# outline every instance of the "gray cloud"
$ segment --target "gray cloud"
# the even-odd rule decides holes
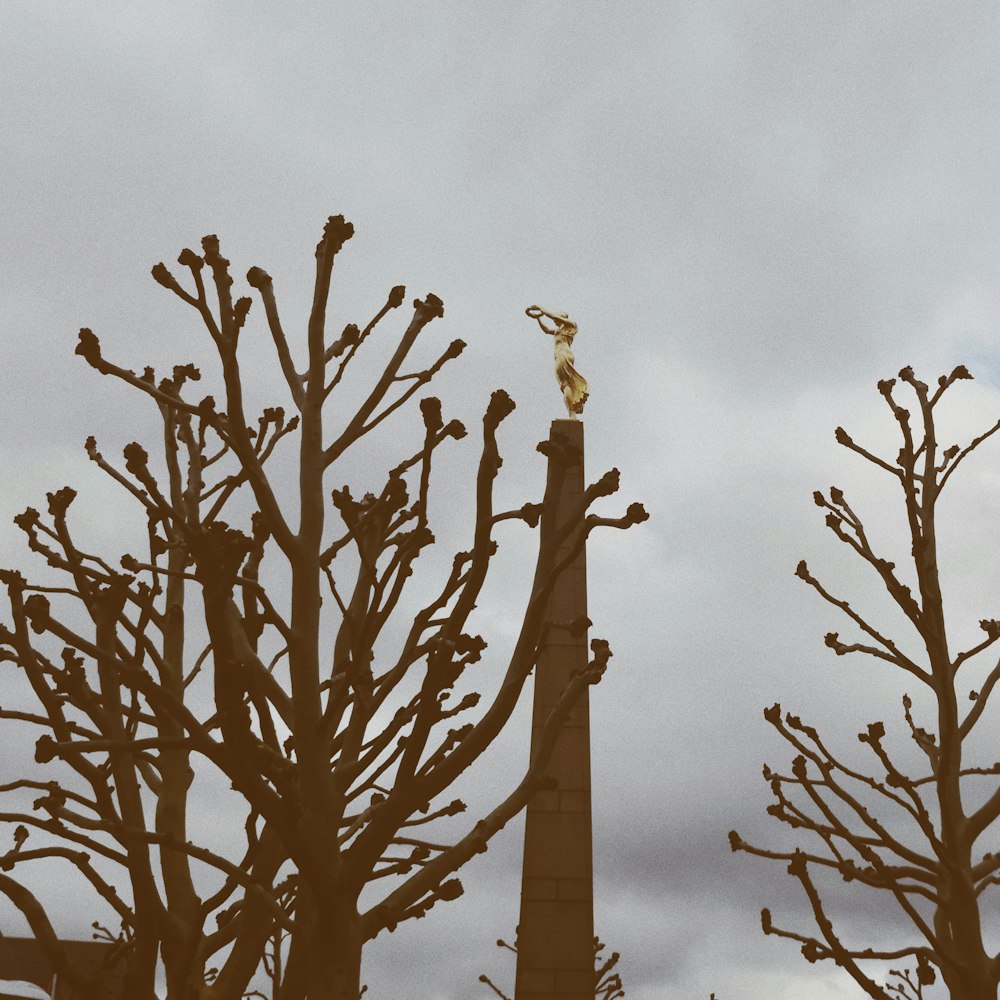
[[[887,550],[906,544],[891,490],[833,443],[835,425],[891,450],[891,421],[873,383],[911,362],[927,380],[965,361],[979,381],[956,388],[951,412],[957,440],[989,424],[996,414],[1000,196],[995,183],[998,22],[991,5],[769,3],[476,5],[425,3],[364,8],[243,4],[238,12],[184,2],[149,10],[108,2],[98,12],[38,1],[6,3],[0,13],[4,194],[0,292],[6,392],[0,398],[4,484],[0,552],[6,565],[25,562],[10,516],[66,481],[78,486],[80,526],[113,551],[131,515],[85,461],[80,445],[92,431],[111,456],[130,438],[156,435],[154,412],[121,431],[134,400],[72,356],[77,328],[92,325],[111,355],[130,367],[211,360],[191,316],[148,278],[148,266],[217,231],[238,275],[257,263],[273,274],[288,330],[301,331],[308,306],[312,247],[326,215],[343,211],[358,228],[337,267],[331,326],[370,317],[394,283],[442,295],[447,309],[427,353],[460,336],[470,348],[440,380],[446,408],[475,427],[491,389],[505,384],[519,404],[505,428],[503,496],[513,504],[538,496],[544,465],[533,449],[558,409],[547,344],[522,315],[531,302],[570,311],[581,325],[576,358],[594,388],[587,410],[588,474],[622,468],[622,503],[642,498],[653,518],[627,537],[596,538],[591,548],[591,617],[616,654],[593,698],[598,931],[622,956],[630,998],[854,997],[851,985],[802,961],[791,944],[762,939],[756,912],[769,901],[796,920],[805,910],[777,868],[728,854],[726,829],[767,837],[760,763],[788,760],[759,711],[777,700],[848,743],[872,717],[898,720],[902,681],[823,649],[822,634],[843,624],[792,573],[798,558],[878,615],[886,602],[824,529],[809,494],[834,482],[862,502]],[[474,998],[481,970],[503,978],[504,956],[491,943],[516,923],[520,826],[514,823],[465,877],[468,895],[372,946],[365,976],[373,996]],[[986,453],[956,492],[945,533],[956,642],[974,636],[999,581],[981,555],[993,529],[997,480]],[[516,568],[534,538],[512,532],[481,629],[491,631],[498,672],[524,586]],[[523,715],[466,789],[474,808],[514,781],[526,754]],[[273,359],[259,326],[245,358],[255,400],[273,402]],[[463,536],[463,510],[442,501],[439,537]],[[844,917],[863,935],[866,909],[842,896]],[[398,424],[376,448],[379,463],[402,447]],[[440,471],[456,478],[474,449],[470,441]],[[363,465],[344,467],[341,478],[361,488],[371,474]],[[889,912],[876,912],[872,934],[894,930]]]

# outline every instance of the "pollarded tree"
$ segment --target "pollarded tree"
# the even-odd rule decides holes
[[[939,567],[936,518],[941,493],[966,456],[1000,428],[1000,421],[966,445],[941,446],[935,425],[936,409],[954,381],[972,377],[962,365],[931,389],[905,367],[898,376],[916,397],[917,417],[897,401],[895,378],[877,383],[898,425],[902,445],[894,462],[875,455],[838,427],[836,440],[894,478],[901,489],[911,544],[909,555],[916,591],[903,583],[895,563],[873,550],[861,516],[837,487],[813,497],[826,513],[826,525],[872,569],[907,621],[922,652],[910,656],[907,638],[886,635],[845,599],[833,596],[800,561],[795,574],[851,621],[859,636],[846,641],[833,632],[824,641],[837,655],[862,654],[909,675],[934,708],[918,722],[911,697],[903,694],[903,716],[923,767],[921,773],[908,773],[899,753],[889,750],[883,721],[872,722],[858,737],[873,756],[874,770],[864,774],[834,753],[815,728],[775,704],[764,716],[796,752],[790,772],[763,770],[775,798],[767,812],[789,826],[812,836],[808,845],[788,852],[751,846],[735,832],[730,834],[731,849],[785,862],[809,899],[816,928],[788,931],[773,924],[768,909],[761,914],[764,932],[800,942],[807,961],[833,960],[873,998],[917,997],[940,976],[954,1000],[996,1000],[1000,971],[1000,956],[991,952],[983,919],[995,905],[987,902],[988,891],[1000,882],[1000,857],[983,848],[1000,812],[999,763],[976,764],[965,755],[1000,675],[1000,662],[969,693],[969,663],[1000,639],[1000,622],[982,619],[983,640],[958,653],[949,646]],[[867,886],[892,899],[912,927],[912,939],[898,948],[885,949],[844,942],[835,927],[823,881],[831,876]],[[913,967],[893,973],[899,982],[880,986],[868,968],[871,961],[900,963],[902,959]]]
[[[428,838],[427,824],[465,809],[441,797],[504,729],[551,626],[544,613],[552,585],[596,526],[626,528],[647,516],[637,503],[618,519],[586,514],[593,501],[617,490],[617,470],[588,488],[579,504],[575,550],[556,559],[573,526],[541,543],[520,630],[495,691],[476,719],[441,733],[441,724],[476,707],[479,693],[448,702],[465,669],[482,658],[488,643],[466,629],[491,567],[498,521],[556,516],[558,475],[541,503],[497,512],[492,493],[501,461],[496,431],[515,405],[501,389],[493,393],[483,419],[471,542],[437,583],[421,578],[421,606],[405,628],[390,625],[421,555],[433,541],[429,502],[432,460],[443,443],[466,433],[459,421],[446,422],[434,396],[419,400],[422,424],[396,430],[405,455],[360,499],[328,482],[347,456],[465,347],[455,340],[426,368],[402,371],[420,332],[444,311],[434,294],[414,302],[413,317],[365,399],[330,436],[325,418],[346,372],[385,315],[405,300],[398,286],[364,330],[350,324],[334,339],[325,333],[333,261],[354,228],[340,216],[330,218],[316,250],[315,288],[300,371],[282,325],[270,276],[255,266],[246,277],[261,299],[293,417],[274,406],[249,423],[238,348],[252,299],[232,297],[233,277],[213,235],[178,258],[190,274],[186,285],[159,263],[152,276],[198,314],[220,358],[223,403],[187,396],[200,371],[183,364],[159,382],[150,368],[138,375],[105,359],[95,334],[84,328],[77,351],[95,370],[133,386],[156,407],[163,422],[162,463],[134,442],[125,447],[125,470],[116,468],[88,441],[89,456],[141,505],[149,526],[146,551],[112,560],[85,553],[68,529],[69,488],[50,494],[48,520],[31,509],[17,520],[33,547],[67,578],[61,587],[29,584],[19,573],[5,573],[13,625],[0,633],[2,656],[24,670],[38,700],[40,712],[4,714],[41,727],[37,759],[61,762],[83,782],[49,781],[33,813],[3,816],[42,829],[46,845],[28,852],[22,836],[0,861],[6,869],[54,855],[74,863],[118,912],[127,953],[127,997],[153,997],[156,960],[165,964],[170,999],[228,1000],[239,997],[275,942],[288,937],[274,996],[287,1000],[358,1000],[362,946],[378,934],[463,891],[456,874],[547,781],[545,769],[558,729],[585,686],[599,681],[611,653],[605,641],[593,640],[594,659],[569,685],[548,721],[540,748],[508,795],[463,833]],[[220,772],[245,807],[240,856],[228,856],[191,842],[189,788],[202,767]],[[66,965],[42,904],[13,876],[0,881],[57,964]],[[297,433],[298,451],[291,474],[273,472],[275,447]],[[192,873],[192,861],[216,871],[216,885],[207,894]],[[87,852],[120,869],[117,878],[94,871]],[[361,906],[362,891],[383,887],[375,902]],[[556,447],[549,456],[559,469],[571,456]],[[188,650],[202,629],[206,641],[196,656]],[[80,990],[100,991],[67,968]],[[286,483],[296,484],[292,504],[281,498]]]
[[[606,946],[595,935],[594,942],[594,990],[595,1000],[621,1000],[625,995],[620,973],[615,971],[621,957],[618,952],[613,952],[606,959],[601,953]],[[487,985],[500,1000],[512,1000],[485,974],[479,975],[479,981]],[[497,939],[496,947],[517,954],[517,945],[511,945],[502,939]]]

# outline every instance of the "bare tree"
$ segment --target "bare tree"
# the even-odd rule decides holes
[[[620,974],[615,970],[622,956],[616,951],[606,958],[601,953],[606,945],[594,936],[594,957],[595,965],[594,980],[595,1000],[621,1000],[625,995]],[[479,981],[485,984],[502,1000],[511,1000],[486,974],[480,974]],[[496,943],[497,948],[508,950],[515,954],[517,953],[517,944],[511,945],[499,938]]]
[[[17,519],[30,544],[65,580],[55,587],[5,572],[12,627],[0,631],[0,657],[23,670],[39,703],[38,712],[0,714],[41,728],[36,759],[64,764],[68,777],[41,783],[13,781],[46,791],[33,810],[0,817],[44,833],[45,847],[27,851],[22,833],[0,863],[5,870],[44,858],[68,860],[117,912],[127,950],[126,996],[131,1000],[153,997],[157,961],[165,966],[170,999],[231,1000],[242,995],[265,956],[275,979],[274,1000],[358,1000],[362,948],[373,937],[463,892],[456,874],[546,784],[546,763],[561,724],[586,685],[598,682],[611,654],[606,641],[593,640],[594,659],[567,687],[547,722],[539,750],[506,796],[464,831],[431,838],[427,825],[465,810],[462,801],[441,798],[504,729],[547,636],[546,603],[555,581],[573,556],[555,557],[571,529],[541,545],[519,633],[496,689],[477,718],[441,733],[440,725],[476,707],[480,693],[448,702],[465,669],[485,656],[487,640],[466,630],[496,551],[494,526],[511,518],[530,524],[554,513],[559,478],[540,503],[496,511],[493,486],[501,464],[496,431],[515,406],[503,390],[494,392],[485,413],[475,478],[473,538],[441,580],[420,578],[420,608],[405,627],[390,624],[422,554],[433,541],[429,502],[432,462],[442,445],[467,433],[459,421],[445,422],[439,399],[419,399],[422,422],[395,428],[402,458],[360,497],[328,483],[348,453],[420,391],[465,345],[456,340],[425,367],[403,371],[420,332],[444,310],[434,294],[414,302],[411,319],[384,369],[334,435],[325,420],[350,367],[387,313],[403,305],[405,289],[396,286],[365,328],[350,324],[334,339],[324,329],[334,260],[354,228],[339,215],[329,219],[316,250],[315,286],[300,370],[280,318],[271,277],[257,266],[246,274],[261,300],[293,418],[273,406],[250,422],[238,347],[252,299],[233,299],[233,279],[214,235],[179,256],[186,283],[158,263],[152,276],[197,314],[219,354],[222,403],[187,398],[202,372],[188,363],[160,381],[149,367],[139,375],[106,359],[93,332],[81,329],[77,352],[98,372],[130,385],[155,406],[163,425],[161,461],[133,442],[118,469],[88,440],[88,455],[140,506],[149,524],[144,551],[114,560],[84,551],[69,530],[70,488],[49,495],[48,518],[31,509]],[[209,770],[222,774],[245,809],[241,853],[230,857],[192,842],[189,795],[192,781]],[[42,902],[10,875],[0,875],[0,887],[21,911],[57,968],[86,996],[104,995],[67,964]],[[627,528],[647,517],[638,503],[617,519],[586,513],[594,501],[619,487],[616,469],[585,490],[575,552],[596,527]],[[274,471],[276,449],[298,435],[292,470]],[[555,448],[549,459],[562,469],[569,457]],[[89,860],[93,854],[115,874],[103,875]],[[365,888],[376,901],[360,905]]]
[[[619,1000],[626,996],[620,974],[616,969],[620,960],[620,953],[614,951],[606,958],[601,954],[606,945],[595,937],[595,994],[596,1000]]]
[[[899,752],[889,753],[883,721],[872,722],[858,737],[874,758],[872,773],[863,773],[832,752],[815,728],[774,704],[763,715],[796,752],[789,773],[763,769],[775,799],[768,812],[790,827],[811,834],[810,846],[790,851],[767,850],[747,843],[735,831],[730,834],[731,849],[785,862],[809,900],[816,927],[802,931],[780,929],[763,910],[763,932],[799,942],[807,961],[833,960],[873,998],[923,997],[923,987],[941,979],[955,1000],[996,1000],[1000,958],[990,952],[982,923],[989,908],[984,895],[1000,881],[1000,856],[985,851],[982,842],[1000,814],[999,763],[980,766],[966,760],[965,752],[1000,675],[1000,662],[969,693],[968,663],[1000,639],[1000,622],[981,620],[983,640],[957,654],[949,648],[939,568],[936,515],[943,489],[966,456],[1000,428],[1000,421],[965,445],[941,446],[934,421],[941,399],[956,380],[972,378],[962,365],[931,389],[905,367],[898,377],[916,397],[917,416],[897,402],[895,378],[877,384],[897,423],[902,445],[894,462],[875,455],[838,427],[837,441],[895,479],[901,489],[910,539],[915,593],[903,581],[895,563],[874,551],[860,516],[837,487],[813,496],[832,532],[873,570],[913,631],[907,638],[893,638],[872,624],[846,600],[833,596],[800,561],[795,574],[849,619],[859,635],[848,642],[831,632],[824,641],[837,655],[863,654],[910,676],[931,707],[928,720],[918,724],[912,698],[903,694],[903,716],[920,762],[920,774],[906,774]],[[911,941],[898,948],[884,949],[845,943],[835,928],[823,880],[832,876],[874,889],[893,900],[913,931]],[[899,981],[881,986],[867,969],[870,961],[892,962],[912,960],[913,970],[889,972]],[[903,651],[914,638],[922,649],[916,656]]]

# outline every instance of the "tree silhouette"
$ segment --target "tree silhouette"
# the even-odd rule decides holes
[[[595,1000],[619,1000],[626,997],[619,972],[614,971],[620,960],[620,953],[614,952],[606,959],[600,954],[606,946],[595,935],[594,940],[594,951],[595,969],[594,978]],[[487,985],[500,1000],[511,1000],[486,974],[480,974],[479,981]],[[499,938],[495,944],[498,948],[517,953],[517,945],[511,945]]]
[[[518,634],[494,693],[475,719],[442,732],[439,726],[477,707],[478,692],[449,701],[465,670],[485,656],[487,641],[467,630],[496,550],[494,527],[512,518],[536,527],[558,492],[515,510],[495,510],[494,485],[501,463],[496,432],[515,404],[498,389],[486,408],[474,478],[474,527],[469,548],[454,555],[449,572],[407,588],[433,538],[429,503],[432,463],[442,445],[467,433],[459,421],[445,422],[438,398],[419,399],[420,422],[394,426],[399,462],[379,474],[364,450],[367,436],[397,412],[465,347],[455,340],[425,367],[403,371],[419,333],[444,311],[435,295],[413,302],[413,314],[386,366],[333,434],[325,421],[347,373],[385,315],[403,304],[405,290],[397,286],[364,329],[350,323],[336,339],[325,334],[333,262],[354,228],[339,215],[329,219],[316,250],[315,286],[300,371],[282,324],[270,275],[253,266],[246,279],[260,297],[293,417],[275,405],[251,422],[238,348],[252,301],[233,297],[233,278],[215,235],[179,255],[186,282],[158,263],[152,277],[198,314],[218,354],[222,401],[188,398],[202,372],[186,363],[159,381],[150,367],[138,375],[104,357],[97,336],[83,328],[76,351],[99,373],[128,384],[156,408],[163,427],[158,461],[136,442],[124,447],[124,468],[115,467],[88,439],[87,454],[141,509],[149,528],[143,551],[113,558],[87,552],[70,529],[71,488],[48,494],[48,517],[30,508],[15,521],[61,581],[53,586],[5,571],[11,624],[0,632],[0,657],[20,668],[35,694],[37,712],[1,711],[0,718],[39,726],[36,760],[63,766],[66,776],[40,783],[20,776],[8,791],[42,790],[32,809],[0,814],[18,825],[12,848],[0,860],[4,872],[40,858],[68,860],[116,912],[127,948],[124,993],[131,1000],[153,997],[157,961],[166,969],[168,998],[230,1000],[243,994],[266,956],[275,979],[274,1000],[358,1000],[362,947],[374,937],[463,892],[456,875],[546,782],[547,761],[560,725],[586,685],[598,682],[611,654],[606,642],[594,640],[589,668],[573,677],[547,722],[540,748],[507,795],[462,832],[430,837],[427,825],[465,810],[462,801],[441,798],[504,729],[551,627],[544,612],[553,584],[593,528],[628,528],[647,516],[638,503],[617,519],[586,513],[593,502],[618,488],[616,469],[585,490],[578,513],[585,526],[570,557],[555,557],[570,529],[541,546]],[[232,855],[193,841],[191,783],[211,771],[222,777],[246,812]],[[67,964],[42,902],[12,875],[0,873],[0,889],[18,906],[58,971],[84,996],[108,995]],[[360,450],[372,488],[357,499],[346,485],[330,491],[329,478]],[[405,592],[421,606],[404,624],[393,620]],[[31,851],[24,846],[28,830],[38,831],[46,843]],[[548,459],[561,469],[568,457],[555,446]],[[278,456],[297,435],[297,455]]]
[[[800,561],[795,574],[849,618],[861,636],[844,642],[838,633],[828,633],[824,643],[838,655],[861,653],[910,675],[929,708],[920,715],[908,693],[903,695],[903,717],[920,762],[920,774],[907,774],[898,752],[889,753],[883,721],[872,722],[858,738],[876,760],[873,773],[863,773],[832,752],[815,728],[776,705],[764,711],[765,718],[796,751],[789,774],[763,768],[775,799],[767,812],[790,827],[813,835],[810,847],[786,851],[765,850],[747,843],[735,831],[730,834],[731,849],[785,862],[809,900],[817,929],[803,932],[778,928],[766,908],[762,913],[763,932],[798,941],[808,962],[833,960],[873,998],[923,997],[923,987],[941,978],[955,1000],[996,1000],[1000,958],[990,954],[982,923],[985,893],[1000,880],[1000,857],[977,847],[1000,815],[999,764],[975,766],[964,755],[1000,675],[999,662],[970,693],[967,663],[1000,639],[1000,622],[980,621],[985,639],[957,654],[949,648],[939,566],[936,515],[941,492],[965,457],[1000,428],[999,422],[964,446],[941,447],[935,424],[937,406],[952,383],[972,376],[960,365],[932,390],[905,367],[898,377],[917,399],[916,418],[895,398],[895,378],[877,384],[897,423],[903,444],[894,463],[875,455],[838,427],[836,440],[894,478],[901,488],[911,543],[910,564],[917,588],[912,592],[894,563],[874,551],[860,516],[837,487],[813,496],[834,535],[872,568],[913,631],[907,638],[893,638],[874,626],[847,601],[832,595]],[[822,879],[830,875],[871,888],[892,899],[912,927],[912,941],[896,949],[845,944],[828,910]],[[889,972],[900,981],[883,987],[865,970],[870,960],[894,962],[912,958],[916,969]],[[923,648],[919,654],[904,652],[909,642]]]

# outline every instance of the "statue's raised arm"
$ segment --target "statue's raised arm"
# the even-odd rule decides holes
[[[543,332],[554,337],[555,372],[570,419],[576,419],[578,414],[582,413],[589,394],[587,382],[575,369],[572,342],[578,330],[577,324],[571,321],[567,313],[553,313],[534,305],[526,309],[526,315],[536,320]],[[549,328],[543,321],[543,317],[549,318],[556,324],[554,328]]]

